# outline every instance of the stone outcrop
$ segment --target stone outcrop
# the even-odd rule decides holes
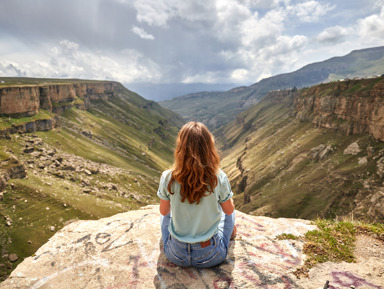
[[[20,163],[17,159],[11,157],[9,158],[4,160],[0,162],[0,191],[2,191],[6,185],[6,183],[9,179],[16,178],[25,178],[26,176],[26,171],[24,165]]]
[[[68,225],[59,231],[31,257],[26,258],[12,273],[10,277],[0,284],[0,289],[23,288],[73,288],[204,288],[318,288],[324,285],[325,280],[307,287],[298,284],[299,280],[291,273],[303,264],[304,256],[302,252],[303,242],[296,240],[276,240],[276,236],[283,233],[301,235],[315,227],[308,221],[293,219],[277,219],[250,216],[237,211],[237,237],[231,243],[227,260],[219,266],[210,269],[180,268],[169,262],[163,253],[159,223],[159,206],[147,206],[140,210],[120,214],[96,221],[77,221]]]
[[[292,107],[293,113],[299,121],[310,121],[314,126],[336,130],[346,135],[368,133],[378,140],[384,141],[384,77],[370,79],[348,80],[317,85],[309,88],[275,91],[270,93],[265,97],[270,99],[272,103],[280,103]]]
[[[0,88],[0,115],[26,116],[30,116],[34,115],[39,112],[40,104],[40,94],[39,87],[35,86],[25,87],[26,86],[19,87],[15,87],[4,87]]]
[[[113,95],[118,83],[112,82],[75,82],[66,84],[48,84],[37,86],[13,86],[0,88],[0,115],[15,117],[32,116],[38,113],[40,109],[44,109],[50,112],[59,113],[63,111],[63,107],[67,106],[71,107],[75,105],[86,110],[92,100],[102,99],[106,100]],[[81,100],[76,102],[79,98]]]
[[[57,127],[58,123],[58,119],[56,116],[49,119],[42,119],[28,122],[18,125],[12,125],[11,127],[1,130],[0,131],[0,138],[9,138],[10,133],[11,134],[20,133],[32,133],[38,131],[47,131],[51,130],[56,127]]]
[[[370,240],[369,244],[359,244],[359,237],[357,243],[357,263],[335,263],[329,262],[317,265],[309,271],[309,278],[297,278],[294,272],[301,267],[305,258],[303,254],[303,242],[299,240],[279,240],[275,237],[282,234],[304,235],[307,231],[317,229],[309,221],[294,219],[255,217],[236,211],[237,237],[230,244],[229,253],[226,260],[220,265],[209,269],[183,268],[174,265],[167,260],[163,252],[159,222],[159,206],[148,206],[138,210],[120,214],[95,221],[75,221],[59,231],[32,256],[25,259],[12,273],[9,278],[0,284],[0,289],[24,289],[52,288],[59,289],[144,288],[205,289],[244,288],[264,288],[268,289],[289,288],[304,289],[323,288],[327,281],[330,288],[371,288],[380,289],[384,288],[383,280],[384,268],[381,261],[383,244],[378,240]]]
[[[308,89],[303,89],[294,99],[294,105],[297,118],[302,121],[310,121],[317,127],[323,127],[340,131],[346,135],[369,133],[375,138],[384,142],[384,77],[374,79],[349,80],[315,86]]]

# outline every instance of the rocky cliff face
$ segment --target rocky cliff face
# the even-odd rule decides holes
[[[18,86],[4,87],[0,88],[0,115],[10,116],[14,117],[31,116],[39,112],[40,109],[44,109],[52,112],[59,113],[63,111],[62,107],[70,105],[71,107],[77,105],[85,109],[87,108],[92,100],[103,99],[105,100],[114,94],[114,90],[118,84],[113,82],[97,82],[85,83],[59,84],[53,84],[37,86]],[[80,98],[82,100],[77,103],[76,100]]]
[[[376,139],[384,142],[384,78],[379,78],[375,79],[351,80],[316,86],[311,88],[302,90],[294,99],[294,102],[297,118],[304,121],[311,121],[316,127],[323,127],[340,131],[347,135],[369,133]]]
[[[294,113],[299,121],[310,121],[314,126],[336,130],[341,132],[346,135],[370,133],[377,140],[384,141],[384,77],[371,79],[349,80],[323,84],[300,90],[289,90],[277,91],[269,93],[267,97],[271,98],[273,103],[282,103],[293,106]]]
[[[35,114],[39,111],[40,105],[40,94],[39,87],[21,87],[6,87],[0,88],[0,115],[30,116]]]

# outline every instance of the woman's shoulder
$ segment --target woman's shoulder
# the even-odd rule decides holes
[[[217,172],[218,182],[220,183],[227,182],[228,180],[228,178],[226,174],[223,170],[219,169],[218,174]]]
[[[218,174],[217,172],[218,177],[227,177],[226,173],[221,169],[219,167]]]
[[[172,174],[172,170],[170,168],[169,170],[163,171],[162,175],[161,176],[162,179],[168,179],[170,178]]]

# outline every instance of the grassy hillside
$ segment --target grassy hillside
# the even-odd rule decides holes
[[[61,84],[68,83],[66,84],[77,83],[83,83],[85,82],[90,83],[94,83],[109,82],[107,81],[92,80],[76,79],[69,79],[41,78],[19,77],[0,77],[0,81],[4,81],[0,83],[0,87],[4,87],[18,85],[16,86],[27,85],[31,85],[52,84]]]
[[[379,191],[382,185],[380,177],[377,173],[379,161],[384,151],[384,143],[379,142],[368,135],[354,135],[346,136],[330,130],[315,128],[308,122],[299,122],[292,114],[292,107],[282,104],[273,104],[269,97],[240,115],[237,120],[215,131],[219,143],[223,151],[222,167],[229,177],[231,181],[235,195],[234,199],[238,209],[251,214],[278,217],[292,217],[308,219],[313,219],[317,217],[330,217],[348,215],[363,219],[375,220],[367,215],[369,202],[360,209],[358,205],[371,197],[373,193]],[[362,150],[355,155],[343,153],[345,149],[355,141]],[[328,153],[320,161],[316,151],[321,144],[323,148],[329,147]],[[365,157],[367,162],[360,162]]]
[[[24,257],[32,255],[51,236],[68,222],[74,219],[95,219],[108,216],[157,202],[156,192],[161,171],[171,166],[173,157],[172,153],[176,135],[183,121],[179,116],[161,107],[157,103],[146,100],[121,86],[108,101],[94,101],[89,110],[85,111],[74,108],[67,110],[59,117],[60,127],[52,131],[29,134],[13,134],[10,139],[0,139],[0,163],[8,159],[16,159],[25,167],[27,178],[9,180],[5,189],[0,195],[0,218],[5,221],[0,222],[0,248],[4,257],[0,261],[0,280],[10,272]],[[17,120],[2,116],[2,127],[16,123],[32,121],[37,117],[24,118]],[[8,256],[11,252],[17,254],[19,260],[11,263]],[[48,113],[45,117],[53,116]]]
[[[326,82],[344,78],[363,77],[380,75],[384,73],[384,47],[376,47],[378,48],[365,49],[352,52],[345,56],[332,58],[321,62],[310,64],[294,72],[282,74],[264,79],[256,83],[246,87],[238,87],[225,92],[202,92],[179,97],[169,100],[161,102],[161,105],[178,113],[187,120],[195,120],[203,122],[208,125],[211,129],[217,128],[234,120],[239,113],[246,110],[255,104],[269,92],[275,90],[297,87],[298,88],[311,86],[322,82]]]

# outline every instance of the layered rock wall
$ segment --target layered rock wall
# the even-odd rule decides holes
[[[99,99],[108,100],[109,97],[113,96],[117,83],[111,82],[94,82],[90,83],[51,84],[38,86],[18,86],[4,87],[0,88],[0,115],[10,116],[15,117],[32,116],[38,113],[41,108],[52,112],[59,113],[62,111],[61,106],[73,102],[78,98],[83,100],[85,109],[87,108],[92,100],[97,100]]]
[[[39,112],[40,105],[40,92],[39,87],[33,86],[28,87],[24,86],[22,87],[6,87],[0,88],[0,115],[25,116],[31,116]]]
[[[19,125],[12,125],[12,126],[2,130],[0,130],[0,138],[10,138],[10,134],[21,133],[32,133],[38,131],[48,131],[53,129],[57,126],[58,122],[58,118],[56,116],[50,119],[44,119],[27,122]]]
[[[377,140],[384,141],[384,77],[380,78],[342,81],[318,85],[313,87],[296,91],[289,90],[270,93],[269,96],[274,103],[284,103],[293,106],[294,113],[297,119],[301,121],[310,121],[317,127],[322,127],[339,131],[347,135],[369,133]]]

